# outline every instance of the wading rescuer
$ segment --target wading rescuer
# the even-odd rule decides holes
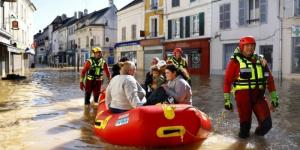
[[[181,71],[186,73],[187,77],[187,80],[190,85],[191,85],[191,81],[188,70],[188,64],[185,58],[183,58],[183,52],[181,48],[175,48],[173,51],[173,56],[172,56],[167,60],[167,64],[174,64],[177,68],[181,69]]]
[[[80,89],[85,91],[85,105],[89,105],[90,104],[90,100],[91,94],[93,91],[94,101],[96,103],[98,102],[98,98],[100,94],[102,81],[103,81],[103,71],[104,71],[109,81],[110,79],[110,74],[107,63],[106,62],[102,56],[102,52],[101,48],[97,47],[96,47],[92,49],[92,51],[93,55],[86,62],[81,72],[80,79]]]
[[[238,48],[235,51],[228,64],[225,75],[224,82],[224,99],[225,109],[233,111],[233,106],[230,95],[231,89],[231,85],[233,85],[233,92],[239,114],[240,122],[240,127],[239,138],[245,138],[249,137],[249,133],[251,126],[252,114],[252,110],[257,118],[259,124],[254,133],[259,136],[264,136],[272,128],[272,124],[269,106],[264,96],[266,88],[267,88],[270,94],[272,107],[275,108],[279,106],[278,100],[278,96],[275,87],[274,81],[270,70],[262,57],[254,53],[255,49],[256,43],[255,39],[251,36],[247,36],[240,39],[240,43]]]

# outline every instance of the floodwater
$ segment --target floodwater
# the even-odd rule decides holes
[[[84,108],[83,103],[83,93],[79,89],[79,74],[72,70],[62,69],[39,68],[34,70],[28,74],[28,79],[19,81],[6,81],[0,80],[0,149],[127,149],[137,149],[139,148],[125,147],[112,145],[101,142],[93,133],[93,123],[96,112],[96,108]],[[300,81],[284,80],[282,84],[276,83],[280,97],[280,106],[276,112],[272,113],[273,127],[271,131],[264,137],[258,137],[252,134],[257,124],[255,117],[253,119],[250,139],[242,140],[237,137],[239,126],[237,111],[231,112],[223,110],[223,95],[222,90],[223,76],[211,76],[209,77],[193,77],[193,104],[201,110],[208,114],[212,120],[214,128],[208,139],[203,142],[176,148],[177,149],[205,150],[232,149],[240,150],[269,149],[281,150],[296,149],[300,146],[300,117],[299,113],[300,103]],[[143,73],[138,73],[138,80],[142,81]]]

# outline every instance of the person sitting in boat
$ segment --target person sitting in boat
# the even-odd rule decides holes
[[[147,97],[146,95],[147,98],[151,92],[150,93],[151,89],[149,87],[148,89],[148,84],[149,86],[152,82],[153,77],[152,76],[152,72],[151,70],[153,66],[157,66],[158,62],[160,61],[158,57],[154,57],[153,59],[152,57],[151,68],[150,66],[150,71],[146,73],[146,75],[144,85],[141,86],[145,89]]]
[[[147,99],[151,94],[153,90],[154,91],[160,87],[164,82],[165,84],[165,79],[163,75],[162,77],[160,70],[157,65],[153,66],[152,65],[151,72],[151,83],[146,84],[145,86],[147,87],[146,95]]]
[[[142,105],[147,102],[145,96],[146,92],[145,91],[134,77],[134,76],[136,72],[136,68],[135,64],[131,61],[127,61],[125,62],[121,62],[120,65],[121,66],[120,75],[115,76],[110,82],[107,88],[106,89],[106,96],[105,100],[107,108],[113,112],[114,113],[121,113]]]
[[[186,75],[181,69],[176,67],[174,64],[171,64],[166,66],[165,73],[167,81],[168,81],[167,84],[164,84],[150,95],[145,105],[151,105],[162,102],[166,102],[180,104],[192,104],[192,92],[191,87],[186,80]],[[171,97],[174,101],[169,101]]]
[[[120,65],[120,64],[118,63],[123,62],[130,60],[126,57],[122,57],[119,61],[120,62],[118,62],[112,66],[112,77],[110,78],[114,78],[113,77],[120,74],[120,68],[121,70]]]

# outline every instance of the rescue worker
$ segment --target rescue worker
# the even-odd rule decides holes
[[[92,49],[92,51],[93,55],[86,62],[81,72],[80,79],[80,89],[85,91],[85,104],[87,107],[90,103],[90,99],[92,91],[93,92],[94,100],[95,103],[97,103],[100,94],[102,81],[103,81],[103,71],[104,71],[109,81],[110,79],[110,74],[107,63],[106,62],[102,56],[102,52],[101,48],[97,47],[96,47]]]
[[[181,48],[175,48],[173,51],[173,57],[172,55],[169,59],[168,57],[167,64],[173,64],[178,68],[182,70],[182,71],[187,73],[187,78],[188,76],[187,82],[188,80],[189,85],[191,85],[191,80],[189,76],[188,68],[188,64],[185,58],[181,57],[183,56],[183,52]]]
[[[252,112],[253,111],[257,119],[259,124],[254,133],[259,136],[264,136],[272,128],[272,124],[269,105],[265,99],[265,89],[267,88],[270,94],[271,98],[271,107],[275,108],[279,106],[278,100],[278,96],[275,87],[274,81],[271,72],[268,67],[264,60],[258,55],[254,53],[255,49],[256,43],[255,39],[251,36],[241,37],[239,45],[228,64],[225,75],[224,82],[224,107],[228,110],[233,111],[233,106],[230,95],[231,89],[231,85],[233,85],[233,89],[232,91],[235,98],[239,115],[240,121],[240,127],[239,138],[248,138],[250,129],[251,128]]]

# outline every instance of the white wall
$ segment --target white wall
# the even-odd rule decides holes
[[[123,41],[122,40],[122,28],[125,27],[126,27],[126,41],[132,41],[131,34],[132,36],[132,33],[131,26],[135,24],[136,26],[136,40],[142,39],[142,37],[140,37],[140,30],[144,31],[144,17],[145,19],[144,3],[139,3],[139,4],[118,12],[117,14],[118,20],[118,34],[117,32],[118,38],[118,42],[125,42]]]
[[[212,19],[212,28],[211,51],[211,56],[210,60],[211,68],[211,74],[223,74],[223,69],[224,53],[223,44],[232,43],[239,43],[239,38],[247,35],[251,35],[255,37],[257,41],[256,52],[259,53],[259,45],[273,45],[273,67],[272,69],[275,75],[276,75],[279,69],[279,56],[280,22],[277,17],[279,14],[278,7],[279,9],[278,3],[273,0],[268,0],[268,9],[267,13],[268,15],[266,24],[251,24],[243,27],[239,26],[238,12],[239,8],[239,0],[223,0],[223,1],[212,3]],[[231,20],[231,29],[221,30],[219,28],[219,6],[225,3],[231,3],[231,12],[230,16]],[[215,35],[219,35],[221,37],[215,37]]]
[[[32,8],[32,7],[29,0],[19,0],[16,2],[12,3],[4,2],[5,6],[6,20],[5,22],[6,26],[6,30],[13,35],[13,40],[17,41],[18,43],[18,47],[22,49],[24,49],[28,47],[30,48],[32,43],[33,43],[33,14],[36,10]],[[11,30],[12,26],[11,22],[14,20],[17,20],[19,24],[19,30]],[[15,18],[10,17],[13,15]]]
[[[292,40],[292,26],[298,25],[299,27],[300,23],[300,16],[294,16],[294,0],[281,0],[282,8],[285,8],[282,17],[283,17],[282,36],[282,57],[283,61],[282,65],[283,77],[286,78],[291,78],[298,76],[299,79],[300,75],[300,74],[293,74],[292,71],[292,54],[293,56],[292,47],[293,49]]]

